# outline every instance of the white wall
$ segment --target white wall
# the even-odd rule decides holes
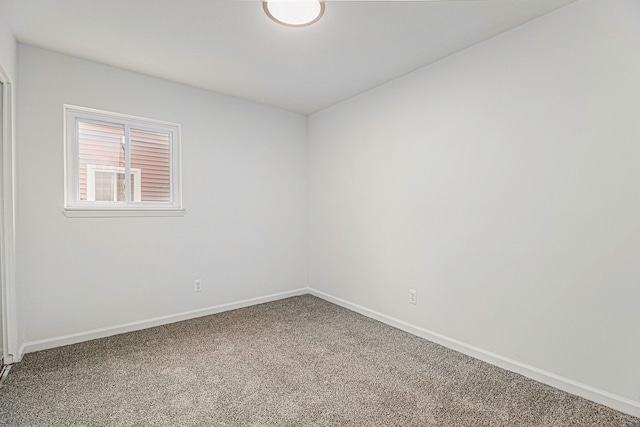
[[[19,310],[23,333],[22,342],[32,342],[103,328],[289,291],[306,286],[307,213],[306,208],[306,116],[299,115],[20,44],[18,49],[20,84],[18,107],[17,187]],[[64,103],[182,123],[183,199],[188,214],[179,218],[66,218],[63,214],[63,107]],[[193,293],[193,279],[203,278],[203,292]]]
[[[2,2],[0,2],[0,66],[8,76],[12,83],[16,83],[17,52],[17,46],[16,41],[6,20]]]
[[[640,4],[637,0],[584,0],[350,100],[309,117],[310,219],[310,286],[319,291],[509,359],[635,401],[640,406],[640,106]],[[418,305],[408,304],[409,288],[418,290]]]

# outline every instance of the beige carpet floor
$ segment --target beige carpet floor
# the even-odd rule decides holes
[[[640,426],[640,420],[498,368],[390,327],[314,297],[306,295],[164,326],[25,355],[22,363],[14,367],[0,393],[0,425],[5,426],[589,426]]]

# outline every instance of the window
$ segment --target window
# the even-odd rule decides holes
[[[170,123],[79,107],[65,105],[65,216],[164,216],[183,215],[180,191],[180,125]]]
[[[87,163],[86,168],[86,201],[111,201],[113,202],[125,200],[125,183],[124,179],[125,167],[92,165]],[[130,173],[130,178],[132,197],[134,202],[141,202],[140,188],[141,188],[141,168],[131,168]]]

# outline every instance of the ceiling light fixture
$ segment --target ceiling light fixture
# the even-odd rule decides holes
[[[324,10],[324,2],[316,0],[272,0],[263,2],[263,8],[265,12],[271,19],[280,24],[293,27],[301,27],[310,25],[316,22],[323,16]]]

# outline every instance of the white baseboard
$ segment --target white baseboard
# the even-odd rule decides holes
[[[308,293],[307,287],[294,290],[230,303],[169,315],[108,327],[91,330],[67,335],[23,343],[20,347],[19,354],[19,360],[14,360],[14,362],[19,362],[24,354],[96,339],[158,326],[232,310],[259,304],[270,302],[295,296],[303,295]]]
[[[308,288],[309,293],[320,298],[386,324],[467,355],[556,388],[617,410],[633,416],[640,417],[640,402],[629,399],[561,376],[508,358],[426,329],[408,323],[389,316],[311,288]]]

